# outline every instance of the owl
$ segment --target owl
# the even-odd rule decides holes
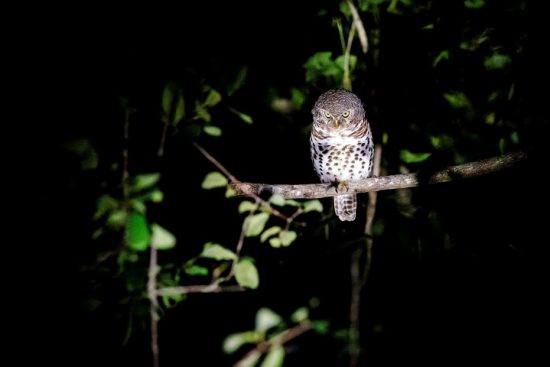
[[[312,111],[313,117],[313,123],[310,140],[311,157],[317,174],[322,182],[336,184],[339,192],[345,192],[349,181],[364,179],[370,176],[373,164],[374,149],[371,130],[365,115],[365,111],[359,98],[354,94],[345,90],[339,89],[337,90],[330,90],[321,95],[316,102]],[[334,203],[335,213],[341,221],[352,221],[356,218],[357,204],[357,194],[342,194],[334,197]]]

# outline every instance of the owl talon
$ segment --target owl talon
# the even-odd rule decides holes
[[[341,181],[343,182],[339,182],[336,188],[336,192],[339,193],[344,192],[348,192],[349,190],[349,185],[347,181]]]

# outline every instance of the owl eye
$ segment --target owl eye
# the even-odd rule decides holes
[[[344,111],[346,112],[342,113],[342,115],[345,119],[346,118],[350,115],[350,112],[348,111]]]
[[[332,115],[328,112],[324,112],[325,117],[330,118],[331,116]]]

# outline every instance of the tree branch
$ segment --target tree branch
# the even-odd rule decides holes
[[[516,152],[501,156],[455,166],[427,175],[420,173],[402,174],[369,178],[362,180],[349,182],[349,188],[348,193],[362,193],[386,190],[392,190],[453,181],[461,179],[482,176],[512,167],[527,159],[527,154],[523,152]],[[330,197],[343,194],[341,192],[337,193],[335,186],[329,183],[311,184],[284,184],[278,185],[258,183],[234,182],[230,184],[237,196],[257,196],[263,194],[277,194],[289,199],[306,199]]]
[[[241,359],[233,366],[237,367],[241,367],[249,364],[245,363],[255,355],[260,355],[267,352],[272,346],[277,345],[283,345],[293,339],[301,335],[312,328],[312,324],[310,320],[306,320],[291,328],[285,330],[274,336],[268,340],[260,343],[255,348],[251,350]]]

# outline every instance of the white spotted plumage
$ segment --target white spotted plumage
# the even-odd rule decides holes
[[[312,162],[321,182],[342,183],[363,179],[369,177],[372,171],[373,149],[372,135],[362,104],[357,96],[350,92],[343,90],[330,90],[319,97],[312,112],[314,118],[314,122],[310,139]],[[353,221],[356,215],[357,199],[355,194],[336,195],[334,199],[336,213],[342,221]]]

